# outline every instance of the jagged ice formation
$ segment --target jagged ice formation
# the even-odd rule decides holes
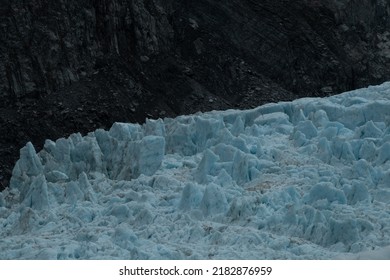
[[[169,119],[147,120],[144,125],[121,123],[115,123],[109,131],[99,129],[84,136],[76,134],[55,141],[47,140],[42,150],[37,153],[30,142],[20,151],[20,158],[14,168],[10,187],[0,194],[0,259],[269,259],[390,258],[390,195],[390,82],[379,86],[362,89],[326,98],[308,98],[266,105],[247,111],[232,110],[203,113]]]

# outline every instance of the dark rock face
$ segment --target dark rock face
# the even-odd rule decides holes
[[[63,0],[56,1],[42,0],[15,1],[1,0],[0,15],[0,180],[5,188],[19,149],[29,140],[39,148],[47,137],[53,139],[78,131],[85,133],[99,127],[109,127],[115,121],[143,122],[146,117],[158,118],[215,109],[250,108],[266,103],[306,96],[323,96],[382,82],[390,79],[390,0],[271,1],[239,0],[220,1],[212,0]]]
[[[34,94],[39,95],[49,94],[89,76],[100,67],[104,67],[111,56],[118,56],[131,62],[135,55],[152,55],[170,49],[170,27],[166,18],[162,16],[163,9],[150,11],[145,7],[143,1],[30,1],[26,4],[20,1],[9,1],[8,5],[2,7],[2,19],[3,35],[1,47],[2,51],[2,60],[1,83],[5,88],[3,94],[7,94],[12,98],[16,99]]]

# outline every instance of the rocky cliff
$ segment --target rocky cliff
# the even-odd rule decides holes
[[[306,96],[323,96],[382,82],[390,79],[390,0],[380,0],[273,1],[237,0],[222,1],[212,0],[63,0],[35,0],[19,1],[1,0],[0,17],[0,180],[5,188],[20,147],[30,140],[39,148],[47,137],[54,139],[77,131],[86,132],[99,127],[109,127],[115,121],[143,122],[146,117],[156,118],[216,109],[255,107],[264,103]]]

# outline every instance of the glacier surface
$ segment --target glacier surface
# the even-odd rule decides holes
[[[308,98],[266,105],[246,111],[233,110],[202,113],[170,119],[147,120],[145,124],[115,123],[109,131],[99,129],[84,136],[76,134],[55,141],[47,140],[42,150],[37,153],[31,143],[22,148],[8,189],[0,193],[0,259],[362,259],[390,259],[390,82],[381,85],[353,91],[326,98]]]

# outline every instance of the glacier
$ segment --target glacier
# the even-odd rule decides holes
[[[390,259],[390,82],[380,85],[352,91],[325,98],[307,98],[264,105],[255,109],[216,111],[156,120],[148,120],[143,124],[115,123],[109,131],[99,129],[84,136],[78,133],[53,141],[48,139],[38,153],[30,142],[20,150],[20,158],[15,165],[9,187],[0,194],[0,259]]]

